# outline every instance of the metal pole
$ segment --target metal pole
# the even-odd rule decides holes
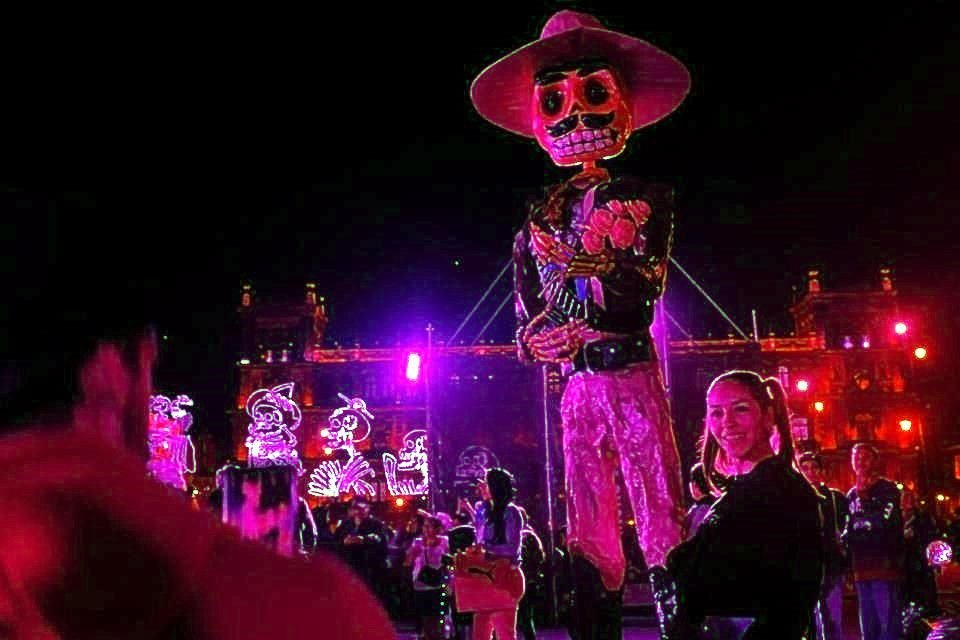
[[[433,370],[432,336],[434,329],[431,323],[426,326],[427,338],[427,348],[424,371],[425,429],[427,433],[428,453],[428,466],[431,479],[429,490],[429,508],[432,513],[437,511],[437,497],[439,474],[439,453],[442,440],[433,428],[432,419],[431,392],[431,382]]]
[[[550,422],[549,379],[549,365],[544,364],[542,368],[543,434],[545,466],[545,494],[547,510],[547,524],[546,547],[545,552],[549,571],[547,577],[548,583],[547,588],[549,600],[548,618],[551,624],[555,623],[557,616],[556,569],[554,562],[555,556],[555,534],[554,509],[552,485],[553,480],[552,445]]]
[[[757,315],[756,309],[752,309],[752,317],[754,340],[755,342],[759,342],[759,337]]]
[[[667,312],[665,304],[665,300],[661,297],[656,303],[656,308],[659,326],[658,330],[660,343],[657,348],[660,361],[665,390],[669,394],[671,385],[671,381],[669,369],[669,339],[667,321]]]

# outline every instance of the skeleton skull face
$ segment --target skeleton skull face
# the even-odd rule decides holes
[[[248,399],[246,410],[252,421],[248,428],[249,434],[259,436],[276,436],[281,434],[284,429],[291,431],[297,429],[301,421],[301,413],[296,404],[291,399],[294,384],[289,383],[269,389],[261,389],[254,392]]]
[[[368,411],[364,402],[358,398],[346,399],[348,405],[335,410],[328,419],[329,426],[326,430],[327,446],[334,450],[351,448],[354,443],[363,441],[369,436],[371,429],[370,420],[373,416]]]
[[[407,471],[418,470],[426,466],[427,462],[426,441],[426,430],[416,429],[405,435],[403,448],[398,453],[399,462],[398,469]]]
[[[531,110],[536,140],[558,166],[569,166],[614,157],[623,151],[632,128],[632,118],[626,95],[614,70],[603,61],[588,61],[545,68],[536,74]]]

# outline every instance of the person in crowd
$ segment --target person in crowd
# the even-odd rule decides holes
[[[488,469],[485,480],[477,486],[482,500],[475,505],[476,542],[483,547],[487,559],[506,560],[519,567],[521,559],[521,546],[524,523],[521,510],[513,501],[516,491],[514,476],[503,468]],[[517,608],[474,613],[472,640],[490,640],[495,632],[497,640],[516,640]]]
[[[476,543],[476,530],[473,524],[473,506],[461,498],[455,518],[455,525],[448,532],[448,537],[451,555],[466,550]],[[472,613],[457,611],[455,593],[451,598],[453,605],[453,618],[454,636],[456,640],[466,640],[470,639],[473,617]],[[465,516],[467,522],[463,522]]]
[[[926,556],[927,546],[939,537],[936,521],[928,510],[924,509],[914,491],[906,490],[902,492],[901,505],[904,522],[904,537],[905,541],[904,566],[903,603],[914,604],[926,617],[939,612],[939,607],[935,573]]]
[[[671,638],[692,638],[708,616],[753,619],[743,638],[755,639],[799,640],[803,635],[820,592],[823,562],[819,495],[793,467],[793,444],[785,394],[778,380],[747,371],[730,371],[714,379],[707,392],[707,415],[701,455],[704,473],[711,485],[715,469],[728,479],[724,491],[693,537],[674,548],[668,557],[668,569],[675,582],[677,608],[672,615]],[[770,444],[777,432],[778,451]]]
[[[318,533],[318,528],[308,504],[304,498],[300,497],[298,500],[297,521],[297,534],[298,548],[301,553],[308,555],[314,553],[317,547]]]
[[[347,518],[342,522],[335,535],[344,558],[349,566],[383,599],[384,578],[389,542],[387,529],[382,521],[371,515],[371,506],[364,498],[354,498],[348,509]]]
[[[531,524],[527,512],[523,507],[519,507],[523,520],[525,524],[521,532],[521,568],[525,577],[526,587],[525,592],[518,606],[518,633],[526,640],[535,640],[537,635],[535,621],[536,605],[543,598],[546,588],[544,572],[545,554],[542,541]]]
[[[572,569],[572,558],[567,546],[567,530],[566,525],[562,525],[557,532],[554,553],[555,582],[556,586],[558,620],[565,629],[572,640],[580,640],[577,631],[577,626],[574,622],[574,603],[575,593]]]
[[[404,566],[412,567],[415,609],[419,622],[420,631],[424,640],[439,640],[446,637],[446,623],[449,611],[449,598],[447,592],[447,570],[445,558],[450,552],[448,539],[444,534],[446,527],[443,519],[434,515],[429,515],[423,519],[422,535],[413,540],[407,552]]]
[[[325,506],[314,508],[314,516],[318,525],[317,548],[324,551],[338,555],[340,555],[339,543],[337,539],[336,534],[342,524],[344,512],[341,505],[334,503]]]
[[[136,312],[132,291],[125,290],[125,313],[107,312],[91,286],[83,286],[80,301],[58,286],[57,326],[42,328],[43,317],[30,314],[29,327],[8,321],[0,341],[0,469],[0,637],[39,640],[70,639],[159,640],[172,637],[201,640],[250,640],[276,636],[299,637],[314,633],[317,618],[338,620],[323,634],[326,639],[388,638],[394,633],[390,621],[367,587],[334,557],[285,558],[241,536],[146,475],[147,414],[158,347],[145,315]],[[31,344],[30,353],[19,352],[4,336],[15,336],[13,343]],[[43,340],[26,340],[25,331]]]
[[[945,524],[946,539],[952,546],[954,557],[960,557],[960,506],[954,510],[951,520]]]
[[[818,640],[843,640],[842,622],[843,588],[849,568],[846,551],[841,538],[849,513],[849,506],[846,496],[841,492],[828,486],[825,482],[823,459],[813,452],[806,452],[798,457],[798,465],[803,475],[819,493],[822,498],[821,508],[823,513],[823,538],[825,557],[825,571],[823,587],[814,618]]]
[[[684,519],[683,528],[683,539],[688,539],[695,534],[700,524],[709,511],[715,499],[707,482],[701,462],[697,462],[690,470],[690,480],[688,484],[688,490],[693,503],[688,510]]]
[[[860,627],[863,640],[897,640],[901,635],[901,584],[903,577],[904,534],[900,492],[896,484],[880,475],[878,449],[870,443],[858,443],[852,449],[852,464],[856,483],[847,494],[850,510],[850,516],[843,536],[850,556],[858,599]]]

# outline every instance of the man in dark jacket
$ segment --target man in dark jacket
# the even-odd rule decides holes
[[[879,452],[873,445],[861,443],[854,446],[852,452],[852,464],[857,483],[847,494],[850,507],[850,517],[843,536],[850,554],[859,603],[860,626],[863,640],[895,640],[900,637],[901,621],[900,583],[903,577],[902,563],[904,544],[903,523],[900,505],[900,492],[894,483],[880,476],[878,470]]]
[[[822,497],[821,509],[823,513],[823,539],[825,554],[825,571],[823,587],[815,616],[818,640],[842,640],[842,606],[843,586],[848,566],[846,551],[841,540],[841,535],[849,515],[849,506],[846,496],[841,492],[826,485],[824,481],[824,472],[822,459],[811,451],[801,455],[798,460],[799,467],[804,476],[818,491]]]
[[[385,572],[388,547],[388,531],[380,520],[370,515],[370,504],[361,499],[356,499],[349,507],[347,519],[342,522],[335,535],[344,559],[353,569],[382,598],[382,585]]]

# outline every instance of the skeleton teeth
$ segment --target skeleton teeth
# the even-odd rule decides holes
[[[569,136],[569,140],[571,140],[574,142],[579,142],[581,139],[581,132],[579,131],[575,131]]]
[[[585,141],[589,141],[594,139],[594,132],[590,130],[585,130],[583,133],[583,140]]]
[[[584,149],[584,145],[579,143],[575,145],[574,146],[574,151],[578,153],[581,153]]]
[[[590,142],[584,144],[584,149],[587,151],[592,151],[596,149],[596,147],[594,143]]]

